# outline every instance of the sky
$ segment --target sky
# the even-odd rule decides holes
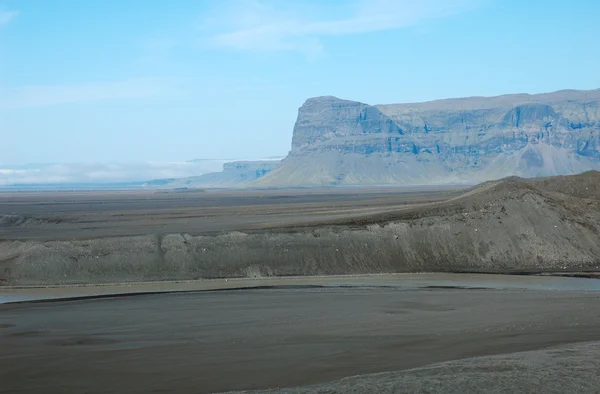
[[[285,156],[289,150],[298,107],[309,97],[327,95],[374,104],[424,101],[452,97],[545,92],[563,89],[600,89],[600,22],[600,1],[596,0],[319,0],[172,0],[112,0],[92,1],[70,0],[0,0],[0,184],[97,180],[138,180],[145,178],[200,175],[227,160]],[[191,159],[211,159],[209,167],[185,164]]]

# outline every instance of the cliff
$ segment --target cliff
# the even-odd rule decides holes
[[[531,95],[526,94],[441,100],[414,104],[369,105],[328,96],[308,99],[300,108],[293,132],[291,153],[278,168],[251,185],[256,186],[395,184],[424,184],[473,183],[510,176],[533,177],[574,174],[600,168],[600,89],[589,91],[566,90],[547,94]]]

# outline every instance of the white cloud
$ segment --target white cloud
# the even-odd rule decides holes
[[[200,160],[180,162],[150,162],[128,163],[73,163],[51,164],[16,166],[0,165],[0,188],[16,184],[79,183],[107,183],[122,182],[145,181],[155,179],[188,177],[201,175],[205,173],[220,171],[224,163],[231,160],[213,159],[215,160]]]
[[[122,99],[139,99],[152,97],[169,90],[168,81],[160,79],[146,78],[138,78],[128,80],[109,82],[98,82],[75,85],[33,86],[24,86],[12,88],[0,92],[0,109],[7,109],[37,107],[41,107],[71,103],[91,102],[96,101]]]
[[[0,26],[2,26],[6,25],[15,18],[19,15],[19,11],[1,11],[0,14]]]
[[[319,39],[328,36],[340,36],[399,29],[417,26],[429,20],[451,16],[469,9],[484,0],[363,0],[356,2],[347,2],[334,9],[318,8],[290,8],[289,3],[277,2],[270,4],[247,1],[237,1],[235,6],[221,12],[220,18],[211,18],[206,24],[213,26],[217,25],[226,26],[227,30],[207,38],[210,45],[220,48],[254,51],[299,51],[312,55],[324,51]],[[327,14],[347,15],[341,18],[332,18]]]

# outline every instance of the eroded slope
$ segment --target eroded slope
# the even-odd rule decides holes
[[[6,284],[92,283],[153,280],[261,276],[351,274],[428,271],[505,272],[596,271],[600,265],[600,200],[598,196],[599,172],[589,172],[578,176],[531,180],[512,178],[482,184],[457,197],[446,201],[358,217],[291,226],[267,228],[250,232],[235,232],[216,235],[192,235],[183,233],[68,241],[4,241],[0,243],[0,274]]]

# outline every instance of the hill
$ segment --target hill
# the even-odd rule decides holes
[[[11,240],[9,235],[0,242],[0,276],[6,284],[100,283],[108,282],[236,277],[386,273],[401,272],[473,272],[502,273],[581,272],[600,271],[600,172],[591,171],[576,176],[528,179],[514,177],[482,184],[453,197],[437,202],[419,202],[405,206],[401,205],[372,213],[350,214],[332,219],[324,212],[322,218],[306,221],[296,213],[296,225],[288,220],[245,230],[215,233],[175,233],[74,240]],[[47,220],[41,224],[36,216],[17,221],[13,216],[0,220],[8,235],[20,226],[43,226],[50,235],[59,222]],[[280,212],[290,212],[290,206],[279,201]],[[319,208],[316,201],[304,207]],[[259,208],[250,206],[244,210],[250,212]],[[148,210],[143,216],[152,215]]]

